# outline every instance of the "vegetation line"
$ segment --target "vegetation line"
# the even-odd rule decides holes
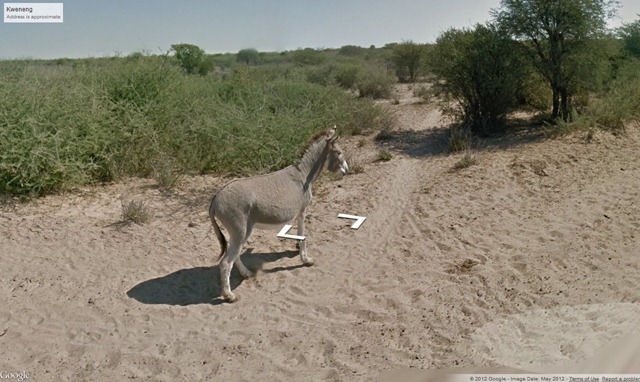
[[[456,118],[449,135],[447,152],[472,151],[472,135],[494,135],[509,129],[509,116],[518,111],[530,112],[552,136],[574,131],[586,131],[586,141],[592,141],[595,129],[602,128],[620,134],[627,122],[640,117],[640,20],[611,31],[606,23],[615,13],[615,0],[556,0],[543,2],[532,0],[502,0],[498,9],[492,10],[493,20],[470,28],[451,28],[440,35],[434,44],[421,44],[408,40],[378,48],[347,45],[337,49],[299,49],[291,52],[269,53],[246,48],[235,54],[208,55],[195,44],[173,44],[169,55],[135,53],[125,57],[78,59],[0,61],[0,194],[40,195],[82,185],[116,180],[124,176],[155,176],[164,187],[172,186],[182,173],[253,174],[278,170],[296,161],[298,151],[310,135],[337,123],[343,136],[378,131],[377,140],[392,139],[393,116],[389,109],[400,103],[391,93],[395,82],[423,83],[413,87],[414,95],[438,103],[441,111]],[[381,149],[378,160],[391,160],[393,153]],[[379,106],[372,99],[392,99],[388,108]],[[469,153],[460,168],[475,163]]]

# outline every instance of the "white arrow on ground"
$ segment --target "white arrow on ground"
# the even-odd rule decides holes
[[[300,240],[304,240],[305,238],[304,236],[292,235],[286,233],[293,227],[290,225],[285,225],[278,234],[277,236],[280,237],[284,238]]]
[[[341,218],[353,219],[358,220],[350,227],[353,229],[358,229],[362,224],[365,221],[366,217],[357,216],[353,215],[343,214],[339,214],[338,217]]]

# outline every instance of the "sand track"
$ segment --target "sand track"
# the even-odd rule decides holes
[[[248,381],[263,380],[371,380],[390,369],[501,366],[537,369],[586,359],[615,338],[629,334],[640,309],[640,234],[640,128],[632,125],[624,138],[599,132],[590,144],[579,135],[547,141],[537,132],[521,132],[505,138],[480,142],[477,165],[453,172],[460,155],[444,155],[441,140],[446,122],[432,105],[421,104],[405,86],[398,88],[401,104],[388,106],[396,111],[400,127],[391,140],[380,142],[356,137],[346,140],[344,148],[364,165],[364,172],[336,180],[322,179],[307,218],[308,249],[318,265],[308,268],[301,265],[292,241],[279,239],[270,231],[257,231],[250,240],[244,262],[252,269],[262,269],[257,279],[242,281],[235,270],[231,282],[241,301],[233,305],[219,303],[219,269],[211,263],[219,249],[206,215],[209,197],[228,180],[211,177],[189,177],[171,194],[162,194],[150,180],[138,180],[43,198],[27,204],[3,206],[0,212],[0,248],[3,274],[0,292],[0,370],[29,372],[37,381],[131,379],[146,381],[206,380]],[[141,199],[153,207],[153,221],[144,226],[118,224],[122,199]],[[359,230],[350,229],[351,221],[336,218],[340,212],[368,217]],[[395,156],[388,162],[373,161],[382,147]]]

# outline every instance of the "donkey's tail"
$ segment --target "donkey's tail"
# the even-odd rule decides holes
[[[217,238],[219,242],[221,247],[221,251],[219,256],[215,261],[216,265],[220,261],[227,249],[228,245],[227,241],[220,228],[215,218],[215,209],[213,199],[209,209],[209,216],[211,221]]]

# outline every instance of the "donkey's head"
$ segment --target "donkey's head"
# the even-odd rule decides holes
[[[342,150],[338,145],[336,141],[340,138],[336,133],[336,126],[334,126],[329,135],[327,139],[327,147],[328,151],[327,164],[327,169],[332,172],[336,173],[340,172],[345,175],[348,171],[348,165],[344,157]]]

